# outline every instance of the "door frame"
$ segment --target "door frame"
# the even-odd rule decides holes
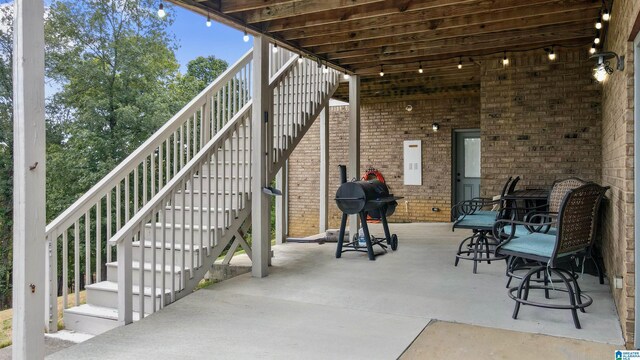
[[[457,156],[457,134],[462,133],[467,133],[476,132],[481,135],[481,128],[464,128],[462,129],[453,129],[451,135],[451,141],[452,147],[451,156],[451,201],[451,207],[455,205],[457,189],[456,188],[456,180]],[[453,217],[453,212],[451,212],[451,221],[455,220]]]

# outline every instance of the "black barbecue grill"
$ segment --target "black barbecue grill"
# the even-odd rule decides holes
[[[340,165],[340,170],[342,183],[336,193],[335,201],[339,209],[343,212],[337,246],[336,257],[340,259],[342,252],[353,251],[367,252],[370,260],[375,260],[376,255],[373,250],[373,245],[379,245],[386,252],[387,247],[384,243],[384,240],[395,251],[398,245],[398,242],[396,234],[391,235],[388,226],[387,217],[393,214],[397,205],[397,200],[402,199],[389,193],[388,187],[383,183],[377,180],[346,181],[346,166]],[[358,234],[353,234],[352,241],[344,243],[344,239],[347,217],[358,213],[366,244],[366,249],[362,249],[359,245],[358,240]],[[375,211],[379,212],[385,235],[385,239],[379,239],[370,235],[366,220],[368,212]]]

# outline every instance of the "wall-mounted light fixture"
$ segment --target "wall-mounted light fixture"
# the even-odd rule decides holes
[[[432,129],[435,133],[436,132],[438,131],[440,127],[438,123],[433,123],[432,125]]]
[[[592,58],[597,59],[597,64],[593,71],[594,78],[599,82],[604,82],[608,75],[612,74],[615,70],[624,71],[624,56],[619,56],[613,52],[603,52],[602,53],[598,53],[589,57]],[[612,68],[608,59],[613,59],[611,58],[616,58],[616,63],[615,68]]]
[[[411,112],[413,108],[411,104],[407,104],[409,105],[406,105],[405,109],[407,112]]]

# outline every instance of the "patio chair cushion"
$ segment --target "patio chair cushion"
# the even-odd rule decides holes
[[[496,220],[496,217],[494,213],[490,214],[473,214],[459,217],[455,227],[461,227],[474,229],[475,228],[492,228]]]
[[[502,250],[505,250],[519,253],[528,254],[544,257],[551,257],[556,243],[556,236],[542,233],[532,233],[514,238],[504,245],[502,246]]]
[[[514,236],[517,237],[526,236],[524,235],[529,235],[530,233],[524,226],[520,225],[516,225],[515,232]],[[508,235],[511,234],[512,228],[513,225],[509,225],[504,227],[504,233]]]

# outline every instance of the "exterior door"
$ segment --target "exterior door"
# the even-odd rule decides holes
[[[454,144],[455,162],[455,171],[453,175],[454,191],[455,196],[454,203],[474,198],[480,196],[481,158],[481,142],[479,129],[471,131],[456,131]]]

